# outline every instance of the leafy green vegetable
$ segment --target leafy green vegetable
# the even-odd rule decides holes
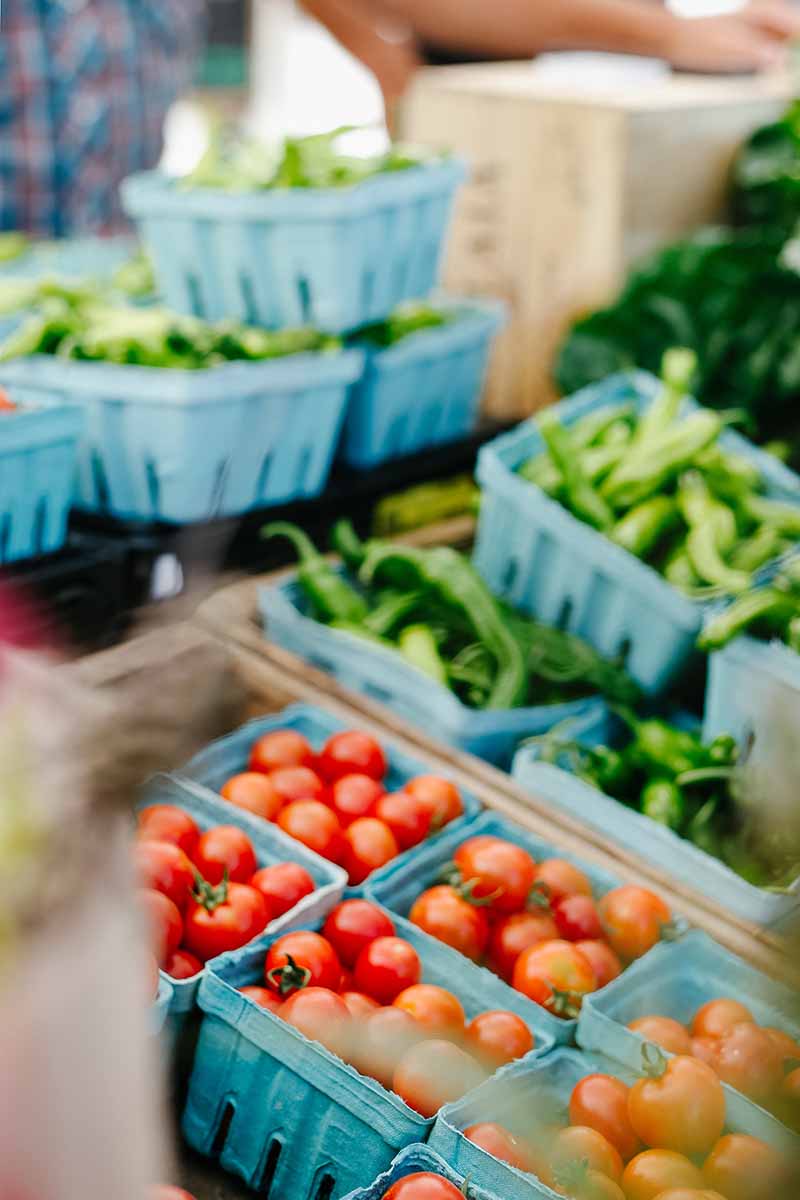
[[[357,337],[380,347],[388,347],[421,330],[443,326],[455,316],[443,310],[437,309],[423,302],[409,302],[399,306],[385,321],[368,326],[359,331]]]
[[[734,218],[739,224],[784,232],[787,237],[794,231],[800,218],[800,101],[795,101],[781,120],[757,130],[747,142],[737,158],[734,170],[733,189]]]

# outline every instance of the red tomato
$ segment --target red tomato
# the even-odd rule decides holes
[[[383,822],[375,818],[360,818],[352,823],[345,831],[346,850],[343,862],[351,886],[356,886],[364,882],[367,877],[398,855],[399,848],[392,832]]]
[[[267,821],[274,821],[284,802],[276,791],[269,778],[261,773],[252,771],[238,774],[230,778],[221,789],[220,795],[230,803]]]
[[[404,791],[386,793],[377,802],[375,815],[390,828],[401,851],[409,849],[425,840],[431,830],[431,813],[429,807],[419,799]]]
[[[346,775],[363,774],[379,781],[383,779],[387,771],[387,762],[383,750],[374,737],[364,732],[356,731],[345,731],[333,735],[326,743],[319,757],[318,765],[321,776],[329,783],[334,783]]]
[[[192,978],[203,970],[203,964],[197,957],[186,950],[179,948],[170,956],[165,965],[164,969],[171,978],[181,980]]]
[[[670,924],[671,911],[665,902],[652,891],[633,885],[625,885],[611,891],[601,898],[598,906],[600,918],[611,946],[623,959],[631,960],[641,957],[660,940],[664,926]]]
[[[265,901],[257,890],[245,884],[230,882],[203,889],[203,900],[192,905],[187,912],[184,939],[186,947],[200,959],[206,961],[218,955],[245,945],[265,929],[269,919]]]
[[[319,801],[309,800],[295,802],[288,805],[278,814],[277,823],[282,830],[325,858],[338,864],[342,864],[346,851],[346,845],[338,818],[326,805]]]
[[[534,883],[537,891],[553,905],[566,896],[577,894],[592,896],[591,883],[583,871],[566,860],[555,858],[544,860],[537,866]]]
[[[548,913],[540,911],[515,913],[499,918],[493,925],[488,951],[488,961],[490,968],[508,982],[510,982],[516,962],[522,952],[531,946],[558,938],[558,932],[552,916]]]
[[[635,1156],[628,1164],[622,1176],[622,1185],[627,1200],[654,1200],[670,1189],[678,1188],[703,1189],[703,1176],[697,1167],[685,1156],[670,1150],[650,1149]]]
[[[463,1200],[463,1192],[454,1185],[441,1176],[426,1172],[419,1172],[404,1177],[391,1186],[388,1191],[384,1193],[382,1200]]]
[[[476,962],[483,957],[489,938],[490,931],[488,917],[484,909],[470,904],[458,890],[448,885],[441,885],[432,888],[420,895],[414,903],[409,914],[410,921],[434,937],[457,950]]]
[[[342,970],[340,962],[334,948],[324,937],[313,931],[299,931],[288,933],[277,939],[269,948],[265,962],[265,978],[267,985],[284,996],[307,987],[327,989],[336,992],[340,985]]]
[[[252,1000],[258,1005],[277,1015],[282,1006],[283,1001],[277,993],[269,989],[259,986],[246,986],[239,989],[242,995],[246,996]]]
[[[198,826],[189,814],[174,805],[160,804],[147,807],[138,813],[138,840],[169,842],[179,846],[191,860],[200,834]]]
[[[306,738],[298,732],[291,730],[281,730],[262,735],[254,744],[250,752],[249,763],[250,770],[267,774],[282,768],[300,766],[313,768],[315,763],[314,753]]]
[[[421,964],[416,950],[406,940],[396,937],[380,937],[369,943],[361,952],[356,962],[354,975],[357,989],[371,996],[381,1004],[388,1005],[405,989],[419,983],[421,975]]]
[[[737,1000],[726,998],[719,998],[707,1002],[695,1013],[690,1030],[692,1036],[718,1038],[734,1026],[746,1022],[755,1023],[751,1012]]]
[[[241,883],[249,883],[258,866],[254,848],[250,839],[244,831],[233,825],[221,825],[210,829],[201,835],[194,853],[193,861],[203,878],[211,884],[219,884],[225,877],[232,882]]]
[[[527,902],[534,880],[536,865],[532,857],[522,848],[499,838],[480,836],[468,840],[457,849],[454,855],[454,861],[464,885],[469,887],[473,897],[486,903],[493,912],[509,914],[521,910]]]
[[[137,894],[145,916],[153,953],[161,969],[179,946],[184,932],[181,914],[174,902],[162,893],[151,889],[140,889]]]
[[[393,1090],[412,1108],[425,1117],[432,1118],[442,1106],[461,1098],[466,1092],[479,1085],[486,1077],[478,1063],[467,1054],[449,1041],[441,1040],[430,1040],[418,1043],[405,1053],[398,1064],[393,1077]]]
[[[360,992],[349,990],[340,992],[341,998],[346,1005],[353,1019],[357,1021],[362,1022],[374,1012],[379,1011],[380,1007],[374,999]]]
[[[596,990],[596,978],[589,962],[573,944],[562,940],[557,940],[530,947],[517,960],[512,978],[512,986],[556,1015],[568,1019],[576,1017],[579,1013],[584,995]]]
[[[485,1012],[475,1017],[466,1028],[465,1047],[476,1059],[493,1072],[503,1065],[522,1057],[534,1048],[534,1037],[527,1025],[517,1014],[503,1010]]]
[[[464,1131],[464,1137],[493,1157],[509,1164],[522,1171],[530,1171],[530,1156],[524,1144],[508,1130],[495,1123],[484,1122],[469,1126]]]
[[[330,797],[324,783],[314,771],[305,766],[282,767],[272,772],[268,778],[269,784],[282,805],[305,800],[318,800],[326,804]]]
[[[252,877],[249,884],[260,892],[264,898],[270,915],[268,919],[273,920],[292,910],[304,897],[312,894],[316,888],[315,881],[308,871],[297,863],[286,862],[260,868]]]
[[[572,1125],[587,1126],[602,1134],[626,1161],[635,1155],[640,1147],[640,1142],[631,1125],[628,1113],[629,1088],[621,1081],[606,1074],[592,1074],[579,1081],[571,1095],[569,1107],[569,1117]]]
[[[379,1007],[360,1025],[357,1036],[354,1040],[352,1062],[361,1073],[375,1079],[385,1087],[391,1089],[394,1072],[398,1063],[409,1048],[424,1038],[423,1032],[415,1020],[405,1012],[391,1007]]]
[[[581,893],[561,898],[553,907],[553,915],[560,937],[573,942],[603,939],[604,933],[594,900]]]
[[[0,388],[0,411],[15,411],[17,407],[16,403],[9,396],[5,389]]]
[[[185,853],[175,843],[152,841],[139,841],[133,847],[134,864],[138,881],[140,887],[161,892],[174,902],[182,912],[190,900],[194,882],[194,868]]]
[[[331,806],[345,829],[358,818],[374,816],[377,804],[385,792],[383,784],[367,775],[361,774],[344,775],[334,783],[331,793]]]
[[[459,790],[451,781],[435,775],[421,775],[405,783],[403,790],[422,802],[429,811],[431,819],[430,825],[431,831],[437,831],[464,814],[464,807]]]
[[[328,916],[323,931],[325,938],[332,944],[344,966],[353,967],[361,951],[376,938],[395,936],[395,927],[388,915],[374,904],[362,899],[343,900]]]
[[[671,1018],[654,1015],[640,1018],[629,1023],[628,1028],[667,1052],[678,1055],[692,1055],[691,1039],[685,1027]]]
[[[455,1041],[460,1040],[464,1036],[466,1018],[463,1007],[457,997],[447,990],[435,985],[420,983],[403,990],[393,1001],[393,1006],[409,1013],[418,1023],[428,1038],[444,1038]]]
[[[598,940],[576,941],[575,946],[589,961],[595,973],[598,989],[604,987],[622,973],[622,965],[618,956],[605,941]]]
[[[762,1106],[767,1105],[779,1092],[783,1079],[783,1052],[765,1030],[749,1022],[743,1022],[730,1028],[719,1038],[713,1067],[722,1080]]]
[[[572,1125],[560,1131],[557,1136],[552,1158],[556,1173],[576,1163],[585,1163],[588,1168],[599,1171],[616,1182],[620,1180],[623,1170],[622,1158],[614,1145],[596,1129],[586,1126]]]
[[[777,1150],[757,1138],[741,1134],[731,1134],[720,1139],[705,1162],[703,1169],[706,1185],[722,1193],[726,1200],[777,1200],[791,1195],[788,1189],[790,1183],[787,1163]]]
[[[351,1015],[344,1001],[332,991],[321,987],[309,987],[290,996],[282,1005],[278,1014],[282,1019],[296,1028],[308,1038],[322,1044],[332,1053],[346,1060],[349,1054],[351,1034]]]
[[[631,1087],[628,1100],[628,1113],[632,1127],[642,1142],[649,1147],[671,1150],[689,1157],[706,1154],[720,1137],[725,1122],[726,1104],[721,1083],[709,1066],[691,1057],[679,1056],[668,1060],[660,1077],[641,1078]]]

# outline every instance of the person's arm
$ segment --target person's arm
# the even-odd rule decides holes
[[[388,112],[405,91],[414,72],[422,64],[411,31],[389,30],[391,37],[385,36],[381,28],[382,21],[391,20],[392,16],[367,0],[365,4],[348,0],[301,0],[302,8],[326,27],[342,46],[357,58],[374,74],[383,94]]]

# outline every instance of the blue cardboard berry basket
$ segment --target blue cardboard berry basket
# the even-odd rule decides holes
[[[91,236],[32,242],[27,250],[17,257],[0,265],[0,277],[33,278],[52,275],[64,278],[107,278],[134,256],[139,246],[135,238],[125,235],[110,237]]]
[[[378,348],[365,339],[357,340],[366,353],[364,374],[351,390],[339,456],[350,466],[366,471],[382,463],[467,436],[476,422],[493,338],[503,322],[504,308],[499,302],[452,299],[432,303],[448,317],[444,325],[418,330],[390,347]]]
[[[547,843],[528,831],[499,816],[486,812],[466,828],[445,830],[436,840],[419,848],[409,864],[389,864],[366,885],[366,896],[388,909],[394,915],[407,916],[415,900],[423,891],[440,883],[442,870],[451,860],[456,849],[469,838],[485,835],[506,839],[526,849],[537,862],[549,857],[558,857],[570,861],[583,870],[590,880],[595,898],[621,885],[621,880]],[[562,1019],[542,1009],[542,1024],[556,1044],[573,1043],[577,1030],[577,1021]],[[469,961],[457,953],[456,960],[463,964]],[[421,932],[421,936],[438,944],[430,935]]]
[[[203,831],[220,824],[235,825],[248,835],[253,845],[259,867],[285,862],[296,862],[307,870],[317,885],[316,890],[304,898],[291,910],[267,926],[269,932],[284,932],[320,920],[341,900],[346,882],[346,875],[340,868],[318,856],[274,826],[189,784],[165,775],[157,775],[148,785],[137,811],[143,810],[155,804],[173,804],[185,810]],[[199,975],[186,980],[173,979],[162,971],[161,980],[168,984],[167,1011],[176,1029],[181,1023],[181,1019],[194,1009],[202,979],[217,959],[211,959]]]
[[[462,1192],[466,1200],[501,1200],[501,1196],[496,1196],[482,1187],[477,1186],[472,1179],[467,1180],[449,1167],[441,1157],[423,1143],[410,1145],[399,1153],[388,1169],[381,1174],[368,1186],[358,1188],[348,1193],[342,1200],[383,1200],[384,1196],[394,1184],[410,1175],[423,1172],[437,1175],[449,1181]]]
[[[276,938],[269,935],[217,961],[201,985],[199,1002],[204,1014],[182,1127],[189,1144],[203,1154],[218,1156],[222,1167],[242,1177],[252,1188],[299,1200],[343,1194],[386,1169],[400,1148],[425,1139],[432,1123],[406,1105],[404,1101],[239,992],[238,988],[263,981],[265,953]],[[446,947],[441,947],[404,922],[396,922],[397,935],[412,942],[422,961],[423,981],[452,989],[460,999],[469,1018],[493,1008],[511,1008],[526,1020],[534,1032],[537,1046],[524,1061],[546,1054],[553,1044],[539,1020],[537,1007],[473,964],[465,964]]]
[[[173,997],[173,986],[161,972],[157,995],[151,1007],[149,1017],[149,1030],[152,1036],[158,1036],[164,1028],[171,1009]]]
[[[0,412],[0,565],[56,551],[62,547],[66,537],[68,515],[74,487],[79,441],[83,425],[83,412],[75,405],[52,403],[30,403],[22,388],[8,387],[10,399],[21,406],[17,411]]]
[[[345,722],[320,708],[299,704],[288,707],[278,714],[253,720],[232,733],[210,744],[179,771],[179,776],[206,790],[206,794],[217,794],[230,777],[246,769],[250,750],[255,741],[265,733],[285,729],[295,730],[307,738],[316,752],[330,736],[348,727]],[[388,791],[398,791],[413,777],[431,772],[427,766],[401,751],[395,750],[387,740],[383,743],[389,767],[385,783]],[[453,830],[464,830],[480,810],[480,804],[471,794],[461,792],[464,814],[419,846],[403,852],[387,867],[374,873],[373,878],[397,864],[403,867],[424,848],[436,845]],[[363,886],[347,889],[350,895],[362,894]],[[268,824],[255,818],[261,827]]]
[[[759,1024],[781,1029],[797,1040],[800,1036],[796,995],[790,988],[771,980],[721,947],[702,931],[692,931],[678,944],[662,942],[646,959],[632,965],[621,978],[612,982],[600,993],[588,997],[579,1019],[578,1044],[589,1052],[602,1053],[634,1071],[641,1071],[643,1050],[648,1044],[642,1036],[626,1028],[631,1021],[650,1015],[668,1016],[688,1026],[699,1008],[710,1000],[731,996],[745,1005]],[[775,1116],[725,1083],[728,1119],[749,1133],[797,1157],[800,1152],[800,1137],[786,1128]]]
[[[561,624],[588,641],[609,658],[624,657],[628,672],[647,693],[661,693],[680,672],[691,657],[708,603],[692,599],[678,591],[655,570],[574,516],[564,507],[517,473],[517,468],[544,448],[535,421],[528,421],[480,450],[476,475],[483,493],[474,558],[477,566],[492,589],[518,607],[551,624]],[[599,408],[632,401],[640,411],[652,401],[661,386],[654,377],[640,371],[614,376],[561,402],[553,410],[566,427]],[[769,496],[800,505],[800,478],[770,455],[729,429],[718,440],[723,447],[746,458],[758,468]],[[695,405],[686,400],[686,411]]]
[[[402,301],[428,295],[435,285],[455,191],[466,174],[463,165],[455,159],[445,159],[397,172],[375,176],[351,187],[332,189],[276,189],[236,194],[212,189],[182,190],[159,172],[136,174],[122,183],[122,202],[152,257],[161,291],[170,307],[210,319],[237,318],[271,328],[307,323],[336,334],[384,319]]]
[[[751,884],[720,860],[702,850],[669,828],[634,810],[558,765],[541,762],[539,749],[535,743],[521,748],[514,757],[512,774],[522,789],[556,809],[563,810],[596,830],[609,840],[635,853],[639,859],[652,863],[748,922],[767,927],[782,923],[800,908],[800,896],[791,891],[785,895]],[[577,718],[569,724],[568,737],[587,746],[616,745],[618,726],[607,709],[600,713]],[[717,725],[715,729],[705,728],[703,734],[710,740],[717,733],[728,732],[728,724]]]
[[[344,685],[385,705],[408,721],[429,731],[447,743],[496,764],[507,766],[519,741],[542,733],[569,717],[597,716],[605,707],[603,701],[594,697],[563,703],[496,711],[470,709],[444,686],[422,674],[397,652],[314,620],[295,575],[290,575],[280,584],[259,588],[259,606],[269,639],[332,675]]]
[[[299,354],[261,362],[233,362],[197,371],[75,361],[36,355],[0,365],[0,385],[8,388],[23,404],[60,400],[80,406],[85,413],[85,426],[79,445],[76,505],[88,511],[122,518],[179,523],[239,515],[257,508],[315,496],[325,487],[344,416],[349,386],[362,372],[361,351],[349,350],[336,353]]]

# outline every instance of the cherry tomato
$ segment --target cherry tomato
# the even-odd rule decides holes
[[[16,403],[9,396],[5,389],[0,389],[0,411],[15,411],[17,407]]]
[[[691,1055],[710,1066],[716,1071],[716,1058],[719,1039],[707,1037],[690,1037]]]
[[[139,812],[138,819],[138,830],[137,835],[139,840],[169,842],[179,846],[191,860],[201,831],[191,816],[177,806],[161,804],[150,806]]]
[[[491,969],[510,983],[516,962],[522,952],[531,946],[559,938],[553,917],[548,913],[541,911],[515,913],[501,917],[493,924],[488,950],[488,963]]]
[[[195,1200],[194,1196],[183,1189],[172,1185],[159,1184],[150,1189],[148,1196],[148,1200]]]
[[[218,955],[245,945],[265,929],[269,919],[266,903],[260,893],[250,886],[235,882],[223,883],[204,890],[202,901],[190,905],[186,917],[184,939],[186,947],[201,960],[206,961]]]
[[[133,846],[134,865],[138,881],[140,887],[161,892],[170,898],[180,911],[184,910],[191,897],[191,892],[194,885],[194,868],[185,853],[174,842],[140,841]]]
[[[344,775],[334,783],[331,795],[331,806],[338,817],[344,829],[357,819],[376,815],[376,805],[384,794],[385,790],[382,783],[367,775],[361,774]]]
[[[768,1035],[781,1052],[784,1061],[800,1061],[800,1044],[786,1032],[780,1029],[764,1026],[763,1029]]]
[[[628,1104],[629,1088],[621,1081],[606,1074],[592,1074],[581,1080],[574,1088],[570,1098],[569,1115],[571,1124],[590,1127],[602,1134],[616,1149],[625,1162],[633,1156],[640,1147],[640,1142],[631,1125],[628,1114]]]
[[[429,807],[418,798],[405,791],[384,794],[376,804],[375,815],[391,829],[401,850],[409,849],[425,840],[431,829],[431,813]]]
[[[591,1168],[579,1168],[579,1181],[575,1195],[578,1200],[625,1200],[624,1193],[618,1184],[602,1173]]]
[[[334,948],[323,936],[311,931],[298,931],[285,934],[272,944],[267,953],[265,963],[265,978],[267,985],[285,997],[295,991],[309,987],[327,989],[336,992],[340,986],[342,968]]]
[[[748,1009],[738,1001],[728,998],[713,999],[703,1005],[695,1014],[690,1029],[692,1036],[718,1038],[735,1025],[746,1022],[755,1023],[752,1015]]]
[[[317,800],[327,804],[329,797],[329,793],[324,783],[314,771],[304,766],[281,767],[268,775],[268,781],[281,806],[298,801]]]
[[[158,964],[162,969],[180,945],[184,930],[181,914],[174,902],[161,892],[150,889],[139,889],[138,894],[139,902],[145,915],[153,952]]]
[[[631,1087],[628,1103],[630,1122],[637,1135],[646,1146],[674,1151],[689,1157],[708,1153],[721,1134],[725,1122],[726,1106],[722,1085],[712,1069],[705,1063],[687,1056],[678,1056],[665,1063],[663,1073],[658,1076],[640,1079]]]
[[[782,1086],[782,1095],[787,1099],[794,1102],[800,1102],[800,1066],[785,1076]]]
[[[422,803],[430,813],[430,829],[435,832],[464,814],[464,807],[459,790],[451,781],[435,775],[423,775],[413,778],[404,785],[404,790]]]
[[[362,1022],[375,1011],[379,1011],[380,1007],[375,1000],[361,992],[349,990],[340,992],[341,998],[346,1005],[353,1019]]]
[[[629,960],[641,957],[661,939],[663,927],[671,921],[671,911],[665,902],[652,891],[633,885],[625,885],[611,891],[601,898],[598,906],[600,918],[611,946],[621,958]]]
[[[568,895],[580,894],[592,897],[591,883],[583,871],[568,861],[556,858],[543,860],[536,868],[534,886],[542,897],[553,905]]]
[[[416,950],[406,940],[396,937],[380,937],[369,943],[361,952],[356,962],[354,974],[357,989],[371,996],[381,1004],[390,1005],[403,990],[420,982],[421,974],[421,963]]]
[[[603,939],[604,933],[594,900],[590,897],[580,894],[560,898],[553,907],[553,914],[559,937],[574,942]]]
[[[399,1061],[408,1050],[424,1038],[423,1032],[415,1020],[402,1010],[386,1006],[370,1014],[359,1028],[358,1035],[354,1042],[352,1057],[353,1065],[363,1074],[375,1079],[391,1091],[394,1072]]]
[[[318,767],[321,775],[328,783],[334,783],[346,775],[363,774],[379,781],[383,779],[387,771],[387,762],[383,750],[374,737],[362,731],[345,731],[333,735],[326,743],[318,760]]]
[[[622,973],[622,964],[617,954],[604,940],[589,940],[575,942],[577,949],[581,951],[589,961],[595,973],[598,989],[603,988]]]
[[[562,940],[555,940],[530,947],[521,954],[515,965],[512,980],[513,987],[547,1009],[555,1015],[569,1019],[578,1016],[584,995],[596,990],[596,978],[589,962],[573,944]]]
[[[344,832],[346,848],[342,864],[347,872],[350,885],[357,886],[376,870],[399,855],[399,848],[395,838],[388,826],[378,819],[366,817],[354,821]]]
[[[184,949],[178,948],[169,958],[165,964],[164,970],[171,978],[181,980],[192,978],[203,970],[203,963],[194,955]]]
[[[499,1124],[486,1122],[471,1125],[464,1130],[464,1137],[493,1157],[524,1171],[530,1170],[530,1156],[524,1144],[511,1132]]]
[[[787,1163],[777,1150],[757,1138],[742,1134],[730,1134],[720,1139],[705,1162],[703,1169],[706,1186],[720,1192],[728,1200],[775,1200],[779,1197],[788,1197],[789,1173]]]
[[[628,1163],[622,1177],[622,1186],[627,1200],[653,1200],[666,1190],[673,1188],[703,1189],[704,1185],[703,1173],[686,1157],[673,1151],[662,1149],[650,1149],[639,1154]]]
[[[485,902],[492,911],[506,914],[516,912],[524,908],[533,885],[536,868],[533,858],[522,848],[512,843],[495,837],[479,836],[468,840],[457,849],[454,855],[454,864],[458,869],[462,883],[470,888],[471,895],[477,900]]]
[[[268,776],[258,772],[251,771],[238,774],[228,779],[221,789],[220,795],[230,803],[267,821],[274,821],[284,802],[273,786]]]
[[[258,1005],[277,1015],[282,1006],[283,1001],[277,993],[269,989],[259,986],[246,986],[239,989],[242,994],[254,1001]]]
[[[337,817],[329,807],[317,800],[295,801],[284,807],[278,815],[277,824],[285,832],[328,860],[338,864],[342,864],[346,851],[346,845],[341,827]]]
[[[318,1042],[340,1058],[347,1060],[350,1048],[352,1022],[349,1010],[343,1000],[331,990],[321,987],[308,987],[290,996],[282,1005],[278,1014],[282,1019],[296,1028],[308,1038]]]
[[[419,1043],[407,1051],[398,1063],[393,1079],[393,1089],[409,1106],[425,1117],[432,1118],[442,1106],[461,1098],[466,1092],[479,1085],[486,1077],[478,1063],[469,1055],[447,1040],[427,1040]]]
[[[671,1018],[654,1015],[640,1018],[629,1023],[628,1028],[632,1031],[637,1033],[646,1040],[673,1054],[686,1056],[692,1054],[691,1040],[684,1026]]]
[[[465,1047],[476,1059],[493,1072],[503,1065],[522,1057],[534,1048],[534,1037],[527,1025],[517,1014],[503,1010],[486,1011],[476,1017],[467,1025]]]
[[[434,937],[457,950],[475,962],[483,957],[489,938],[490,926],[485,910],[469,903],[457,889],[447,885],[441,885],[432,888],[421,894],[414,903],[409,914],[410,921]]]
[[[435,985],[420,983],[403,990],[393,1001],[393,1006],[409,1013],[424,1031],[426,1037],[435,1039],[444,1038],[455,1041],[460,1040],[465,1031],[466,1019],[463,1007],[457,997],[447,990]]]
[[[316,888],[315,881],[308,871],[297,863],[286,862],[260,868],[252,877],[249,884],[260,892],[264,898],[270,915],[269,919],[274,920],[292,910],[304,897],[312,894]]]
[[[244,831],[233,825],[219,825],[202,834],[195,850],[193,861],[203,878],[211,884],[219,884],[226,876],[230,881],[238,883],[249,883],[258,866],[254,848],[250,839]]]
[[[328,916],[323,931],[325,938],[332,944],[344,966],[352,968],[362,950],[373,941],[380,937],[393,937],[395,933],[394,924],[386,913],[374,904],[362,899],[343,900]]]
[[[678,1187],[676,1188],[670,1188],[666,1191],[659,1193],[655,1200],[726,1200],[718,1192],[704,1189]]]
[[[552,1159],[556,1172],[575,1163],[585,1163],[588,1168],[602,1173],[616,1182],[620,1181],[623,1171],[623,1161],[617,1149],[597,1130],[587,1126],[574,1125],[561,1130],[556,1137]]]
[[[248,764],[250,770],[267,774],[282,768],[299,766],[313,768],[315,761],[313,750],[305,737],[296,731],[286,729],[263,734],[252,746]]]
[[[783,1080],[783,1053],[767,1032],[756,1025],[748,1022],[744,1022],[731,1027],[719,1038],[713,1067],[722,1080],[758,1103],[764,1105],[777,1095]]]
[[[407,1176],[393,1184],[383,1196],[381,1200],[463,1200],[463,1192],[454,1185],[441,1176],[425,1172],[419,1172]]]

